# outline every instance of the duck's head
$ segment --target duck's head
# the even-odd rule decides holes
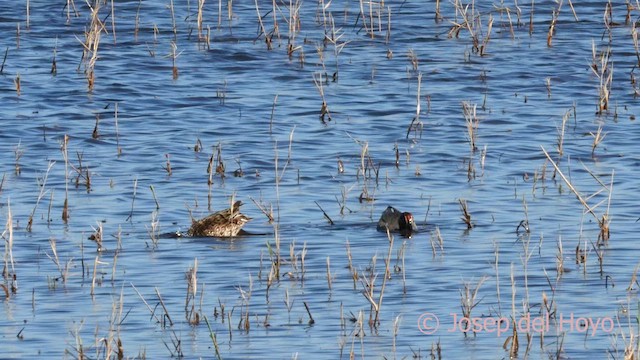
[[[411,238],[413,233],[417,230],[413,216],[410,212],[403,212],[400,217],[399,222],[398,220],[399,230],[400,234],[408,238]]]

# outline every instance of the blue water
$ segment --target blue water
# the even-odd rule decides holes
[[[271,2],[257,2],[266,32],[273,34],[271,51],[261,34],[255,2],[232,2],[232,17],[225,2],[219,23],[218,2],[204,3],[203,25],[210,28],[210,47],[197,39],[197,2],[174,2],[176,35],[168,1],[126,1],[103,4],[98,16],[104,21],[95,68],[95,87],[89,90],[81,50],[91,15],[86,3],[75,2],[80,16],[68,19],[65,4],[30,4],[28,26],[26,4],[0,4],[0,59],[8,49],[0,80],[1,225],[13,218],[12,268],[8,255],[3,285],[16,291],[0,292],[2,357],[117,358],[119,338],[123,357],[217,357],[210,334],[215,333],[221,358],[429,358],[439,344],[443,358],[508,359],[513,326],[499,335],[492,326],[498,318],[526,325],[526,319],[551,317],[543,336],[524,325],[519,329],[517,358],[584,358],[588,355],[622,358],[625,350],[638,352],[636,257],[638,158],[635,85],[637,59],[624,6],[613,6],[610,31],[603,22],[604,4],[593,2],[574,4],[578,22],[567,3],[560,8],[551,45],[546,40],[555,2],[535,2],[532,33],[528,32],[532,3],[520,3],[520,26],[514,4],[509,4],[513,34],[507,13],[488,3],[467,8],[478,20],[473,29],[482,41],[493,18],[491,37],[482,56],[474,50],[470,31],[462,29],[457,38],[447,36],[454,23],[464,23],[451,2],[441,3],[442,21],[435,22],[435,4],[415,1],[385,2],[383,9],[364,2],[366,30],[358,1],[332,1],[323,18],[321,3],[301,2],[298,33],[288,34],[289,2],[276,2],[276,32]],[[187,231],[191,219],[228,207],[232,196],[244,202],[243,211],[253,219],[244,229],[255,234],[231,240],[159,237],[155,245],[149,233]],[[374,225],[388,204],[413,213],[421,231],[411,239],[395,236],[378,324],[368,323],[376,314],[362,292],[373,278],[376,302],[382,287],[390,241]],[[609,69],[613,69],[608,110],[596,114],[600,81],[592,70],[592,45],[598,54],[611,48]],[[471,294],[481,281],[470,315],[483,324],[474,334],[448,330],[462,317],[461,294],[469,283]],[[189,324],[186,317],[187,270],[198,263],[195,309],[201,315],[199,324]],[[475,153],[470,150],[462,103],[476,104],[478,122]],[[543,146],[594,212],[590,215],[547,160]],[[227,176],[215,175],[209,188],[207,166],[220,149]],[[280,278],[269,280],[270,250],[274,250],[280,238]],[[415,115],[419,72],[422,131],[406,131]],[[597,219],[610,218],[611,239],[601,244]],[[466,200],[474,227],[467,230],[458,200]],[[323,101],[314,77],[319,80],[332,119],[319,119]],[[272,224],[251,199],[274,211],[278,225]],[[439,317],[439,329],[425,328],[424,312]],[[101,224],[104,252],[89,237]],[[178,78],[172,74],[171,41],[176,43]],[[566,113],[562,157],[558,153],[558,134]],[[592,153],[593,135],[600,126],[605,137]],[[329,13],[334,18],[338,50],[325,36],[332,38]],[[577,318],[590,319],[601,327],[580,328]],[[61,219],[67,186],[70,218]],[[355,284],[348,263],[347,248],[359,277]],[[437,230],[442,236],[444,250],[433,250]],[[60,146],[68,134],[67,166]],[[515,230],[527,218],[531,233]],[[366,174],[361,173],[362,152],[366,145]],[[50,241],[55,241],[60,269],[55,263]],[[290,57],[286,51],[289,38],[297,49]],[[9,254],[8,226],[2,250]],[[373,20],[376,27],[373,38],[366,31]],[[415,70],[408,54],[412,50],[418,62]],[[330,226],[319,205],[335,223]],[[387,41],[389,9],[392,29]],[[57,73],[51,74],[54,51]],[[555,270],[561,258],[564,272]],[[232,176],[241,167],[245,176]],[[26,227],[33,211],[32,230]],[[98,119],[97,138],[91,137]]]

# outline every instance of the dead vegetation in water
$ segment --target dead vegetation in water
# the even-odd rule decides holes
[[[106,31],[105,25],[101,19],[99,14],[103,1],[99,0],[95,0],[90,4],[87,0],[87,5],[91,11],[90,23],[84,34],[85,39],[83,41],[76,37],[79,42],[83,45],[83,51],[81,61],[81,65],[84,65],[84,72],[88,86],[88,91],[91,92],[94,90],[95,82],[95,66],[98,59],[98,51],[102,33]]]
[[[556,163],[550,156],[545,149],[541,146],[542,151],[565,183],[583,206],[585,214],[590,214],[598,224],[600,230],[597,243],[599,246],[607,243],[610,237],[610,226],[611,220],[610,216],[611,198],[613,191],[614,177],[615,171],[612,169],[610,182],[607,184],[592,172],[584,166],[586,170],[600,186],[600,189],[591,195],[585,196],[575,188],[570,179],[566,177]],[[598,195],[603,192],[608,195],[596,204],[591,205],[588,201]],[[606,209],[599,215],[595,212],[597,208],[606,204]]]
[[[279,215],[279,193],[277,189],[278,201],[276,206],[269,202],[252,200],[274,228],[274,239],[266,245],[269,254],[267,263],[268,275],[264,277],[265,294],[267,304],[276,304],[273,298],[278,299],[279,292],[284,292],[284,300],[279,304],[281,310],[283,303],[289,317],[296,316],[296,310],[305,315],[304,321],[311,327],[315,322],[311,312],[319,310],[315,299],[308,299],[301,301],[301,297],[292,291],[299,285],[302,289],[308,270],[312,276],[318,276],[317,268],[307,268],[305,264],[307,253],[307,243],[303,243],[302,248],[293,240],[287,242],[285,231],[280,232]],[[352,282],[355,291],[360,284],[364,295],[360,300],[369,307],[369,319],[368,323],[372,334],[388,325],[392,342],[391,349],[395,353],[401,317],[396,315],[390,322],[382,312],[383,298],[385,294],[385,284],[402,277],[404,294],[408,292],[405,279],[407,268],[404,259],[405,253],[412,250],[406,248],[406,241],[398,250],[392,273],[390,263],[394,239],[389,234],[389,249],[384,262],[384,274],[375,272],[377,257],[373,257],[368,268],[360,270],[354,265],[349,240],[346,246],[348,265],[347,270],[342,269],[340,260],[326,256],[321,258],[326,264],[326,275],[321,273],[319,277],[324,281],[325,275],[328,294],[337,293],[345,281]],[[280,41],[279,22],[289,24],[289,56],[298,53],[303,58],[303,49],[302,42],[296,39],[302,25],[299,14],[301,2],[278,3],[272,1],[272,9],[265,12],[255,0],[256,10],[260,24],[258,39],[263,38],[269,51]],[[221,313],[216,306],[213,317],[229,327],[229,345],[231,345],[232,327],[247,334],[257,326],[269,327],[269,317],[274,315],[277,310],[269,309],[264,315],[258,310],[263,304],[257,302],[255,295],[252,299],[253,283],[250,276],[248,288],[237,286],[240,305],[226,312],[224,303],[220,302]],[[323,67],[324,72],[313,79],[322,99],[320,114],[321,119],[324,123],[332,120],[324,93],[331,79],[337,81],[339,69],[338,56],[348,42],[344,40],[342,29],[336,26],[334,15],[328,12],[331,3],[323,1],[318,10],[322,12],[321,20],[326,28],[324,51],[332,49],[336,63],[334,76],[329,76]],[[185,318],[187,323],[195,327],[202,324],[202,318],[207,323],[217,359],[222,357],[218,346],[217,337],[221,327],[216,327],[214,332],[208,321],[202,306],[204,295],[204,282],[198,283],[198,259],[185,273],[186,283]],[[360,150],[358,165],[354,175],[362,188],[359,198],[360,202],[369,203],[375,201],[380,176],[381,164],[377,156],[375,162],[367,141],[359,141]],[[567,182],[576,195],[587,212],[594,215],[600,225],[601,232],[597,242],[592,242],[590,247],[581,244],[576,247],[575,255],[576,263],[583,265],[596,254],[600,267],[600,273],[603,274],[604,245],[609,238],[609,209],[596,217],[594,212],[598,205],[592,206],[592,196],[582,196]],[[487,55],[487,47],[491,37],[494,17],[482,14],[456,0],[456,9],[463,20],[461,29],[471,28],[474,50],[480,55]],[[114,298],[108,332],[96,342],[98,357],[123,357],[123,342],[120,336],[120,326],[123,322],[123,297],[121,292],[119,301]],[[170,306],[166,306],[156,287],[155,304],[147,305],[151,313],[150,319],[160,324],[160,328],[168,332],[170,339],[164,338],[163,342],[171,356],[179,357],[184,356],[184,344],[169,315]],[[362,10],[358,14],[358,22],[371,37],[384,32],[386,26],[387,40],[390,36],[391,6],[385,7],[384,2],[373,2],[359,1]],[[477,143],[479,119],[476,113],[476,104],[463,103],[463,112],[466,123],[467,138],[470,150],[468,173],[469,179],[475,178],[476,158],[483,168],[488,146]],[[365,347],[364,343],[366,318],[366,311],[361,310],[352,315],[353,329],[350,334],[345,325],[341,325],[343,333],[339,339],[340,351],[348,347],[347,342],[351,340],[350,357],[357,357],[357,346],[360,341],[363,358]],[[76,152],[78,165],[67,160],[67,149],[69,138],[66,134],[61,146],[65,163],[65,177],[72,176],[64,182],[75,181],[76,187],[84,183],[88,192],[91,188],[92,173],[83,161],[83,152]],[[209,207],[212,201],[213,177],[218,175],[223,180],[227,174],[225,166],[234,163],[229,161],[230,157],[223,160],[220,142],[210,155],[207,172],[209,192]],[[469,316],[482,299],[476,296],[484,279],[476,284],[466,281],[459,293],[463,313]],[[569,115],[565,114],[562,125],[558,127],[558,139],[557,149],[560,157],[554,162],[549,156],[543,166],[533,177],[537,181],[544,181],[546,176],[546,166],[550,162],[563,179],[558,164],[563,157],[565,129]],[[414,141],[421,139],[424,123],[420,120],[421,110],[421,91],[422,73],[418,73],[416,114],[407,129],[406,139],[414,132]],[[522,356],[525,340],[528,348],[532,342],[525,337],[529,334],[518,333],[513,325],[514,331],[504,344],[510,357]],[[56,240],[52,238],[50,243],[51,249],[47,254],[58,268],[60,276],[51,281],[55,285],[59,280],[65,283],[73,267],[70,257],[66,265],[57,257]],[[210,33],[205,26],[206,19],[203,15],[205,0],[197,0],[197,21],[198,41],[206,43],[210,48]],[[438,226],[430,234],[430,246],[434,259],[438,253],[442,260],[444,252],[443,237]],[[150,247],[157,248],[160,236],[158,211],[151,213],[151,226],[146,226],[151,243]],[[350,158],[338,158],[337,163],[338,178],[343,179],[354,174],[354,161],[349,161]],[[559,236],[556,244],[555,265],[558,276],[562,275],[566,266],[562,240]],[[341,216],[352,211],[348,206],[349,191],[357,185],[349,187],[342,185],[341,194],[336,197]],[[411,155],[415,164],[419,159],[414,151],[395,144],[395,168],[401,170],[401,155],[406,153],[407,166]],[[591,135],[593,139],[591,150],[592,156],[603,148],[599,146],[606,135],[603,122]],[[93,264],[93,276],[91,293],[97,295],[94,289],[102,283],[100,265],[106,264],[96,257]],[[461,218],[469,230],[474,224],[466,201],[459,198]],[[83,344],[77,330],[72,355],[82,359],[90,348]],[[276,188],[283,179],[290,159],[290,155],[284,166],[279,166],[276,144],[275,169]],[[550,298],[543,292],[542,306],[545,313],[556,313],[553,291]],[[600,93],[608,96],[599,98],[599,109],[603,116],[610,105],[609,95],[611,84]],[[37,204],[50,189],[45,188],[46,176],[39,185],[41,191],[28,224],[30,231]],[[178,79],[176,42],[172,42],[173,78]],[[104,124],[97,120],[92,136],[96,139],[105,135]],[[530,233],[528,221],[516,227],[517,236],[527,237]],[[316,202],[327,222],[334,223],[329,213],[333,215],[334,211],[323,202],[324,209]],[[102,226],[100,222],[93,235],[99,249],[101,249],[103,235]],[[442,349],[439,341],[431,347],[431,357],[441,358]],[[514,36],[511,16],[514,12],[511,8],[497,9],[508,17],[510,31]],[[409,56],[410,66],[417,72],[420,66],[417,56],[413,51],[413,56]],[[223,89],[217,95],[221,105],[225,105],[226,93],[226,81]],[[68,220],[68,190],[65,195],[63,219]],[[171,162],[167,153],[164,169],[168,175],[172,174]],[[526,248],[522,256],[524,269],[531,253],[530,249]],[[137,183],[137,177],[134,184],[130,218],[133,214]],[[232,1],[227,2],[230,28],[233,16]],[[609,204],[613,185],[613,172],[610,184],[601,183],[609,192]],[[20,158],[16,152],[15,171],[16,175],[20,174]],[[203,151],[202,142],[198,138],[194,147],[195,152]],[[7,269],[13,266],[13,259],[8,266],[5,246],[5,273],[12,274]],[[269,15],[273,15],[273,28],[270,28],[266,21]],[[159,206],[153,186],[150,186],[157,210]],[[240,170],[233,173],[244,174],[239,159],[234,159]],[[594,62],[593,72],[601,69],[601,62]],[[4,283],[2,286],[7,298],[11,297],[8,288]],[[605,74],[605,85],[612,71],[612,60],[607,60],[611,65],[611,72]],[[548,98],[552,97],[550,79],[547,88]],[[392,184],[396,179],[387,175],[387,185]],[[176,33],[175,16],[172,11],[174,37]],[[281,279],[288,279],[295,286],[289,287]],[[527,313],[531,310],[528,297],[525,304]],[[442,19],[438,1],[436,17]],[[421,358],[420,349],[413,351],[416,358]],[[277,98],[277,94],[273,103],[272,122]],[[415,174],[420,175],[420,165],[417,164]],[[562,353],[561,338],[557,355]],[[290,13],[288,22],[282,14]],[[425,179],[430,175],[424,167]],[[512,275],[512,283],[515,295],[515,282]],[[551,46],[553,30],[548,40]],[[136,14],[136,33],[139,20]],[[625,348],[634,341],[631,337]],[[349,322],[343,320],[341,304],[341,322]],[[286,252],[287,244],[289,248],[288,259]],[[554,87],[554,97],[557,97],[557,91]],[[569,251],[569,259],[574,255]],[[145,304],[146,300],[138,293]],[[117,144],[118,154],[121,146]],[[387,18],[387,27],[383,22]],[[383,167],[382,179],[385,179]],[[521,13],[515,12],[519,18]],[[349,271],[345,279],[345,271]],[[260,269],[262,272],[262,257]],[[635,336],[630,331],[629,336]],[[553,282],[549,281],[550,288]],[[115,42],[115,29],[113,34]]]

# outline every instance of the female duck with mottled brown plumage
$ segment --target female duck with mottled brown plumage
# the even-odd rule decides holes
[[[187,233],[188,236],[213,237],[235,237],[242,231],[242,227],[251,219],[240,212],[241,201],[236,201],[230,208],[216,212],[202,219],[198,220],[192,219],[192,224]]]

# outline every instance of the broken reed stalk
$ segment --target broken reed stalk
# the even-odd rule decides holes
[[[315,322],[310,311],[310,309],[306,301],[303,301],[305,308],[309,317],[308,325],[313,325]]]
[[[156,195],[155,190],[153,185],[150,185],[150,188],[154,201],[156,205],[156,210],[159,210],[160,208],[158,200]]]
[[[123,318],[123,289],[122,287],[119,299],[114,299],[112,303],[112,310],[109,319],[108,335],[96,341],[104,345],[104,349],[101,355],[104,354],[104,359],[115,358],[124,358],[124,352],[120,335],[121,326]]]
[[[417,89],[416,104],[416,113],[410,124],[407,129],[406,138],[408,139],[409,135],[412,130],[415,132],[415,138],[417,138],[418,131],[420,135],[420,140],[422,137],[422,133],[424,125],[420,119],[421,107],[421,90],[422,72],[419,72],[417,77],[418,81]],[[398,155],[396,151],[396,167],[398,164]],[[411,53],[414,50],[410,50]],[[417,69],[417,65],[414,67]],[[415,63],[417,64],[417,59]],[[396,149],[397,151],[397,144]]]
[[[610,47],[600,53],[599,58],[596,54],[595,40],[592,43],[592,64],[591,68],[594,74],[599,79],[599,100],[596,113],[600,115],[607,111],[609,108],[609,100],[613,78],[613,61],[610,60],[611,53],[611,49]]]
[[[16,76],[14,79],[14,83],[16,91],[17,96],[19,97],[21,94],[21,81],[19,71],[16,75]]]
[[[549,27],[547,37],[547,45],[548,47],[552,47],[552,43],[553,37],[555,33],[555,28],[557,20],[558,14],[557,10],[553,8],[552,14],[552,18]]]
[[[459,202],[461,210],[463,214],[461,218],[466,225],[468,230],[469,229],[473,228],[474,224],[472,222],[470,213],[468,211],[467,201],[463,199],[459,199]]]
[[[65,134],[61,145],[61,149],[64,161],[65,161],[65,197],[62,214],[62,218],[63,222],[67,223],[69,217],[68,206],[68,168],[69,164],[68,159],[68,149],[69,135]]]
[[[30,0],[27,0],[26,3],[26,29],[29,30],[30,28]]]
[[[137,185],[138,181],[137,176],[134,180],[134,184],[133,191],[131,208],[130,213],[126,220],[125,221],[133,220],[132,219],[134,209],[134,205],[137,191]]]
[[[222,360],[219,347],[217,340],[216,333],[214,333],[209,322],[208,318],[204,314],[204,318],[208,328],[210,337],[212,340],[214,346],[216,357],[218,360]]]
[[[239,285],[236,289],[240,292],[241,300],[242,298],[240,320],[238,324],[238,329],[244,330],[248,334],[250,330],[250,301],[252,293],[252,288],[253,284],[251,275],[249,275],[249,290],[247,291],[243,290]]]
[[[636,58],[636,66],[640,66],[640,48],[639,44],[638,37],[637,23],[634,21],[631,26],[631,32]],[[2,73],[1,69],[2,69],[0,66],[0,73]],[[5,54],[5,60],[6,58],[6,52]],[[629,14],[628,17],[629,19]]]
[[[357,288],[357,280],[359,279],[359,275],[357,270],[353,265],[351,250],[349,240],[347,240],[346,247],[346,251],[348,262],[348,267],[351,273],[353,282],[353,289],[356,290]]]
[[[27,233],[32,231],[33,219],[39,203],[44,196],[46,192],[45,190],[47,181],[48,180],[48,176],[52,168],[55,164],[55,161],[50,161],[48,167],[44,176],[43,175],[42,181],[39,185],[40,191],[33,209],[30,215],[26,228]]]
[[[66,23],[69,24],[71,20],[71,11],[73,10],[75,18],[80,16],[75,6],[74,0],[66,0],[66,6],[67,12]]]
[[[476,300],[477,295],[479,290],[483,283],[487,280],[487,276],[483,276],[478,282],[474,288],[468,280],[463,283],[463,288],[460,292],[461,300],[461,307],[463,318],[460,325],[464,333],[466,338],[469,329],[475,332],[476,330],[470,320],[472,310],[480,303],[481,299],[477,301]],[[462,322],[466,322],[466,329],[461,326],[463,326]]]
[[[15,162],[14,167],[14,172],[17,176],[21,174],[21,167],[19,163],[20,159],[24,155],[24,151],[21,147],[21,143],[19,142],[17,146],[14,149]],[[3,177],[3,183],[4,181],[4,175]]]
[[[152,242],[153,247],[156,248],[158,247],[160,236],[160,232],[158,216],[158,211],[154,210],[151,215],[151,222],[149,227],[148,228],[145,224],[145,227],[150,238]]]
[[[161,296],[159,291],[157,287],[154,287],[156,294],[161,305],[164,311],[163,319],[165,318],[169,321],[169,325],[172,327],[174,323],[173,322],[171,319],[167,309]]]
[[[117,43],[116,38],[115,16],[115,9],[114,0],[111,0],[111,20],[112,30],[112,34],[114,45]]]
[[[602,132],[603,126],[604,125],[600,124],[597,129],[596,133],[590,132],[590,135],[593,136],[592,151],[591,153],[592,157],[595,157],[595,150],[598,145],[603,141],[607,134]]]
[[[585,211],[592,215],[598,223],[600,230],[599,240],[606,241],[609,239],[610,233],[609,229],[610,221],[609,214],[611,198],[613,187],[614,170],[612,170],[611,178],[611,182],[609,188],[591,172],[587,169],[588,173],[604,188],[597,192],[604,190],[609,192],[607,209],[600,219],[593,210],[598,207],[602,202],[590,207],[587,201],[571,183],[558,167],[557,163],[553,161],[542,145],[541,147],[542,151],[553,166],[556,171],[561,177],[565,183],[574,194],[583,206]]]
[[[179,76],[179,71],[177,65],[177,59],[182,53],[182,51],[178,52],[178,50],[177,45],[175,41],[171,41],[170,46],[171,44],[171,52],[169,56],[172,60],[172,76],[173,80],[177,80]]]
[[[444,253],[444,249],[443,240],[441,233],[438,226],[437,225],[435,229],[432,233],[431,231],[430,242],[432,250],[432,255],[435,259],[435,257],[439,251],[441,255]]]
[[[264,26],[258,3],[258,0],[254,0],[260,31],[260,32],[257,37],[258,38],[263,35],[264,35],[266,46],[267,46],[267,50],[272,50],[272,47],[271,38],[267,33]]]
[[[77,40],[82,44],[84,48],[82,56],[82,61],[84,64],[84,72],[88,82],[88,91],[93,91],[95,80],[95,75],[94,70],[96,62],[98,58],[98,50],[102,31],[105,31],[105,25],[100,19],[99,12],[102,1],[96,0],[91,5],[87,0],[87,5],[91,11],[91,21],[88,30],[85,31],[85,40],[84,42],[76,37]]]
[[[278,155],[278,145],[277,140],[274,143],[274,156],[275,176],[276,198],[276,210],[277,214],[275,223],[273,225],[274,229],[275,253],[274,255],[268,242],[267,243],[268,249],[270,254],[272,266],[272,270],[274,270],[274,278],[279,281],[280,275],[280,265],[282,264],[281,259],[280,250],[281,240],[279,234],[280,208],[279,185],[281,177],[279,176],[278,163],[279,156]]]
[[[274,116],[277,102],[278,98],[278,94],[276,94],[274,98],[272,107],[271,112],[270,120],[269,125],[269,131],[270,135],[272,133]]]
[[[108,263],[100,261],[99,260],[99,255],[97,255],[94,261],[94,266],[93,270],[91,286],[90,290],[90,294],[93,298],[95,294],[95,288],[97,276],[97,269],[98,265],[107,265]]]
[[[0,74],[3,74],[4,67],[7,59],[9,48],[8,46],[5,51],[5,52],[2,63],[0,66]],[[639,61],[640,63],[640,60]]]
[[[336,30],[334,18],[330,12],[329,16],[331,27],[331,35],[328,39],[325,37],[333,46],[336,70],[333,76],[333,82],[337,81],[339,77],[339,56],[344,48],[350,41],[344,41],[340,42],[340,38],[344,37],[344,33],[341,28],[337,29]]]
[[[7,219],[4,231],[0,237],[4,238],[5,240],[4,267],[2,273],[4,279],[11,281],[11,292],[14,293],[17,291],[17,276],[15,270],[13,254],[12,250],[14,238],[13,234],[14,230],[13,223],[13,219],[11,210],[10,199],[7,202],[8,211],[7,209]],[[10,297],[9,292],[3,283],[3,286],[7,300]]]
[[[377,327],[379,324],[379,317],[382,304],[387,281],[391,276],[390,266],[392,250],[393,250],[394,236],[390,233],[387,227],[387,236],[389,240],[389,244],[387,256],[385,259],[385,272],[380,290],[379,297],[377,303],[373,301],[373,298],[369,295],[368,299],[372,305],[375,311],[375,317],[373,320],[372,326]]]
[[[295,40],[297,35],[300,30],[301,25],[299,12],[302,4],[302,0],[295,0],[295,4],[292,0],[290,0],[288,8],[289,9],[288,30],[288,37],[287,52],[289,59],[292,59],[293,53],[298,50],[302,50],[302,46],[295,46]]]
[[[517,358],[518,356],[519,344],[518,331],[516,323],[516,319],[515,315],[512,315],[511,324],[513,330],[511,335],[507,337],[507,338],[503,344],[503,349],[508,350],[510,358]],[[512,290],[513,294],[515,294],[515,284]],[[512,284],[514,282],[512,276]],[[515,302],[515,299],[512,301]]]
[[[170,4],[169,7],[171,16],[172,24],[172,31],[174,35],[174,38],[172,42],[172,48],[174,43],[175,45],[175,41],[177,41],[177,28],[175,16],[174,5],[173,0],[170,0]]]
[[[557,147],[558,153],[559,158],[562,158],[563,154],[563,146],[565,134],[566,124],[571,115],[572,110],[567,110],[563,116],[561,125],[559,129],[558,130]]]
[[[315,203],[322,212],[324,217],[327,219],[330,225],[334,225],[334,223],[327,213],[324,211],[317,201],[314,201]]]
[[[203,11],[205,0],[198,0],[198,5],[196,21],[197,25],[198,33],[198,41],[200,42],[206,39],[203,35]]]
[[[320,112],[320,119],[324,125],[328,122],[332,120],[331,114],[328,107],[325,96],[323,85],[324,80],[322,78],[323,74],[313,73],[313,80],[322,100],[322,104]],[[326,116],[326,121],[325,119]]]
[[[463,110],[463,114],[466,122],[467,134],[468,139],[471,151],[472,154],[477,150],[476,142],[477,138],[477,133],[479,125],[479,119],[476,113],[477,104],[472,104],[464,100],[462,103]]]
[[[480,56],[484,56],[486,53],[486,49],[490,40],[493,22],[493,18],[492,14],[489,14],[489,22],[487,28],[486,34],[482,42],[482,45],[479,46],[479,50],[478,51],[480,55]],[[512,36],[513,34],[513,29],[511,26]],[[509,14],[509,12],[507,9],[507,14]]]
[[[195,310],[195,305],[197,293],[197,281],[198,261],[195,257],[193,267],[189,268],[186,273],[185,276],[187,283],[187,292],[185,300],[185,314],[187,322],[191,325],[198,325],[200,322],[200,313]]]
[[[163,324],[162,320],[160,319],[156,313],[156,312],[148,303],[144,298],[142,295],[134,285],[130,282],[131,287],[132,287],[149,310],[152,317],[155,318],[156,322],[160,324]]]
[[[279,176],[281,181],[284,175],[288,165],[289,165],[291,161],[293,137],[296,126],[294,125],[289,135],[289,140],[288,153],[287,160],[284,165],[281,171]]]

